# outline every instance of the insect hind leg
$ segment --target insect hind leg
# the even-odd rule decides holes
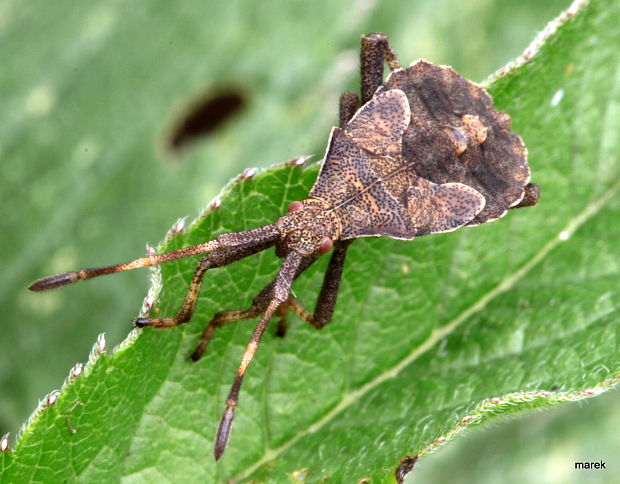
[[[201,335],[201,339],[195,350],[189,357],[194,361],[198,361],[202,356],[206,350],[216,330],[227,324],[255,318],[264,312],[273,298],[274,280],[265,287],[254,299],[251,306],[244,310],[231,310],[219,312],[215,314]]]
[[[375,92],[383,83],[384,64],[387,63],[391,70],[400,69],[400,64],[386,34],[382,33],[374,33],[363,36],[361,41],[360,62],[361,86],[362,104],[364,104],[372,98]]]
[[[284,336],[286,329],[286,312],[290,309],[304,321],[316,329],[321,329],[331,321],[335,308],[348,246],[352,243],[354,239],[339,241],[334,248],[315,307],[314,313],[312,313],[305,308],[297,298],[290,294],[287,300],[279,306],[278,313],[280,319],[277,332],[277,336]]]
[[[532,183],[528,183],[524,188],[525,193],[521,201],[517,204],[509,208],[512,209],[523,208],[533,206],[537,204],[539,200],[540,194],[540,189],[539,185]]]
[[[357,110],[359,109],[360,105],[359,97],[355,93],[351,92],[343,92],[340,97],[339,104],[339,127],[344,128],[349,121],[354,115]]]
[[[227,324],[249,319],[253,319],[263,312],[265,308],[253,304],[251,307],[245,310],[239,310],[223,311],[215,314],[203,332],[199,343],[194,351],[189,357],[194,361],[198,361],[202,356],[206,350],[214,334],[216,329],[220,328]]]

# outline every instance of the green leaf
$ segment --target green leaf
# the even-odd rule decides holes
[[[530,61],[494,82],[490,89],[499,107],[512,115],[514,130],[522,135],[529,149],[534,180],[542,186],[543,199],[538,207],[511,212],[499,222],[406,243],[385,239],[359,240],[351,247],[334,322],[319,332],[292,318],[286,339],[266,336],[245,380],[229,449],[219,465],[211,460],[213,434],[231,381],[252,326],[242,323],[220,329],[201,362],[192,365],[187,359],[203,327],[217,310],[244,308],[277,271],[278,261],[270,252],[208,274],[193,322],[178,329],[137,333],[111,355],[93,355],[84,375],[69,381],[54,405],[41,409],[22,434],[15,451],[0,456],[5,480],[133,480],[220,481],[231,479],[283,482],[306,476],[306,482],[355,482],[365,477],[377,482],[393,482],[394,469],[404,455],[426,454],[462,430],[504,416],[595,395],[615,385],[620,374],[617,346],[618,268],[615,246],[620,230],[613,222],[620,216],[620,166],[618,156],[620,113],[617,20],[620,7],[594,0],[562,24]],[[290,201],[304,197],[318,170],[288,166],[272,169],[233,185],[223,198],[221,208],[199,219],[186,233],[170,238],[164,250],[201,242],[220,233],[253,227],[275,220]],[[181,300],[196,261],[178,261],[162,267],[163,284],[157,305],[161,314],[174,314]],[[310,306],[315,298],[327,260],[322,260],[295,283],[295,293]]]

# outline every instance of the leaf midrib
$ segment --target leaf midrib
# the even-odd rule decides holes
[[[433,330],[427,340],[414,349],[396,364],[380,373],[371,380],[359,388],[344,394],[340,402],[314,423],[302,430],[278,447],[274,449],[266,449],[262,457],[254,464],[237,474],[233,480],[240,480],[246,478],[263,465],[277,457],[306,435],[317,432],[344,410],[360,400],[369,392],[389,379],[396,378],[398,374],[441,340],[447,337],[465,321],[483,309],[489,302],[510,289],[536,266],[544,260],[549,253],[566,240],[582,225],[596,215],[610,201],[612,197],[620,192],[620,177],[612,186],[599,197],[591,202],[579,213],[568,221],[564,228],[542,246],[532,258],[511,274],[505,278],[447,324]],[[568,234],[568,238],[564,240],[560,238],[560,234]]]

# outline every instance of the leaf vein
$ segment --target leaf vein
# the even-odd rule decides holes
[[[595,215],[620,191],[620,180],[618,178],[611,188],[589,204],[579,213],[568,221],[564,228],[556,236],[552,238],[528,261],[485,294],[476,302],[462,312],[449,323],[433,331],[427,340],[413,350],[399,362],[389,369],[380,373],[370,381],[359,388],[344,395],[341,401],[313,424],[304,429],[275,449],[268,449],[260,459],[237,475],[235,479],[244,479],[257,469],[281,454],[305,436],[319,431],[343,411],[361,399],[369,392],[387,380],[396,378],[401,371],[412,363],[437,343],[448,336],[465,321],[473,315],[480,311],[493,299],[510,289],[545,258],[548,254],[566,239],[564,235],[560,238],[560,234],[567,234],[572,235],[578,228]]]

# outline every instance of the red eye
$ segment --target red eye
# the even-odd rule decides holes
[[[299,209],[303,208],[303,203],[299,201],[294,201],[289,205],[288,210],[289,213],[295,211],[299,210]]]
[[[322,241],[318,249],[319,254],[324,254],[330,251],[333,247],[333,242],[329,237],[325,237]]]

